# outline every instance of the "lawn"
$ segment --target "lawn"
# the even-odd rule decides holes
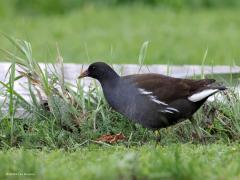
[[[227,145],[219,143],[205,146],[188,144],[174,144],[167,146],[159,146],[155,147],[153,143],[149,143],[143,146],[128,148],[120,145],[111,147],[105,146],[101,147],[93,145],[73,151],[67,152],[63,150],[49,151],[14,149],[4,152],[0,152],[0,175],[1,179],[24,179],[28,178],[41,179],[127,179],[182,179],[186,180],[195,179],[218,179],[231,180],[240,178],[240,148],[239,144],[235,144]],[[25,173],[25,175],[20,175]]]
[[[206,49],[208,49],[208,55],[206,60],[206,64],[223,64],[230,65],[235,63],[239,64],[239,59],[240,55],[239,46],[240,37],[239,33],[240,25],[240,11],[236,8],[226,9],[208,9],[194,10],[184,9],[180,10],[166,9],[158,7],[138,6],[130,7],[122,6],[109,8],[88,6],[82,9],[73,11],[64,15],[57,15],[45,16],[41,15],[31,16],[24,15],[0,17],[0,31],[21,39],[26,39],[32,43],[34,56],[39,60],[47,62],[56,58],[56,43],[58,44],[64,58],[65,62],[86,63],[98,59],[113,63],[137,63],[138,56],[140,48],[143,42],[148,41],[150,42],[145,63],[152,64],[201,64]],[[11,47],[7,41],[1,37],[0,42],[1,48],[11,49]],[[4,55],[0,54],[0,59],[5,60]]]
[[[194,10],[184,9],[178,10],[139,6],[130,7],[122,6],[109,8],[88,6],[64,15],[51,15],[47,16],[39,15],[32,17],[24,15],[0,17],[0,30],[10,36],[28,40],[32,44],[9,37],[0,37],[0,48],[6,49],[13,54],[0,53],[0,59],[5,60],[7,54],[13,62],[9,72],[8,82],[0,82],[3,87],[0,92],[0,96],[8,98],[4,105],[8,108],[8,113],[0,112],[0,179],[147,179],[240,179],[240,173],[240,105],[239,96],[235,93],[234,88],[230,88],[224,96],[223,100],[205,104],[195,115],[197,121],[204,136],[204,142],[199,139],[189,121],[161,130],[161,143],[155,146],[155,136],[153,132],[131,122],[110,108],[104,99],[101,89],[95,83],[91,86],[88,92],[84,92],[80,80],[74,84],[65,83],[62,68],[58,71],[48,72],[40,69],[37,61],[49,62],[56,60],[56,42],[59,47],[65,62],[85,63],[100,59],[113,63],[136,63],[142,43],[149,40],[148,53],[144,63],[153,64],[157,63],[180,64],[201,64],[206,50],[208,52],[205,64],[239,64],[239,48],[240,11],[236,9],[208,9]],[[20,78],[27,78],[29,83],[27,89],[30,95],[30,101],[26,102],[14,89],[14,83]],[[102,135],[120,133],[125,134],[125,139],[115,144],[102,143],[97,140]],[[15,118],[15,112],[16,108],[21,108],[30,114],[23,117]],[[21,77],[15,74],[15,66],[21,64],[22,68]],[[35,87],[40,89],[39,93],[34,94]],[[58,56],[58,64],[61,68],[61,58]],[[47,97],[46,102],[40,97]],[[32,55],[31,44],[34,50]]]

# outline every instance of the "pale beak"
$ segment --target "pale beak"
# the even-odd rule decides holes
[[[79,79],[86,77],[89,75],[88,70],[87,70],[83,72],[82,72],[78,78]]]

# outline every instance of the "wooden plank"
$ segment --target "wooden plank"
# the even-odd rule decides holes
[[[219,65],[215,66],[211,66],[189,65],[183,65],[179,66],[173,65],[175,66],[161,65],[149,65],[147,66],[143,66],[140,71],[140,73],[146,73],[150,72],[153,73],[158,73],[168,75],[166,74],[170,75],[174,77],[184,77],[196,75],[200,75],[203,71],[204,74],[216,74],[240,73],[240,67],[238,66],[225,66]],[[77,77],[82,69],[85,69],[89,66],[85,64],[76,64],[66,63],[65,65],[64,63],[64,68],[65,78],[68,80],[72,81],[76,80]],[[124,64],[120,65],[113,65],[114,69],[119,73],[123,75],[133,74],[139,72],[140,67],[139,65],[129,64]],[[0,63],[1,70],[0,73],[0,80],[3,81],[6,73],[10,65],[10,63]],[[40,63],[40,64],[43,69],[46,65]]]

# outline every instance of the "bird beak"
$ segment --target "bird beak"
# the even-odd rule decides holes
[[[82,72],[78,78],[79,79],[86,77],[89,75],[88,70],[84,70],[86,71]]]

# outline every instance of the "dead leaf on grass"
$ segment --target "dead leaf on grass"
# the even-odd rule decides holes
[[[119,141],[121,141],[125,139],[125,135],[124,137],[123,133],[120,132],[120,133],[113,135],[108,135],[110,134],[104,135],[102,135],[99,139],[98,137],[97,141],[106,142],[111,144],[116,143]]]

